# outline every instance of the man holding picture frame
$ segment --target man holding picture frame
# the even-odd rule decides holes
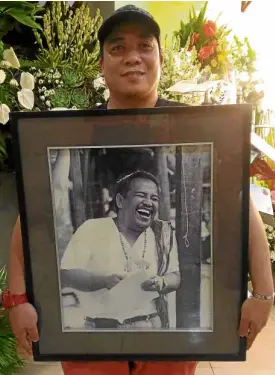
[[[101,68],[110,92],[110,98],[107,105],[98,108],[105,109],[150,108],[164,106],[176,106],[180,104],[160,99],[157,93],[163,59],[160,44],[160,31],[159,27],[150,14],[134,6],[125,6],[117,11],[108,19],[104,22],[99,32],[99,38],[101,49]],[[268,243],[260,216],[251,202],[250,210],[249,265],[251,278],[254,291],[253,297],[246,300],[243,306],[239,331],[239,335],[247,338],[247,345],[249,349],[257,335],[266,324],[271,310],[273,298],[273,283],[270,264]],[[14,300],[13,306],[10,310],[10,319],[13,330],[22,347],[31,354],[31,343],[38,341],[37,322],[37,314],[33,306],[17,295],[24,296],[26,292],[20,220],[18,218],[12,237],[9,267],[9,288],[10,298]],[[87,375],[100,374],[125,375],[131,373],[137,375],[170,375],[194,375],[196,367],[196,362],[137,362],[133,363],[121,362],[93,362],[82,363],[66,362],[62,364],[64,373],[68,375]]]

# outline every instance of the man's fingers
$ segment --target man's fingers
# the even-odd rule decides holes
[[[250,324],[249,320],[242,315],[239,328],[239,336],[242,337],[246,337],[248,334],[250,326]]]
[[[249,333],[247,339],[247,349],[248,351],[251,347],[255,339],[259,332],[259,331],[256,325],[255,324],[251,324]]]
[[[38,331],[36,327],[31,329],[30,330],[29,328],[27,333],[29,337],[29,339],[33,342],[37,342],[39,339]]]
[[[28,354],[32,355],[32,349],[30,340],[28,339],[27,332],[24,330],[18,334],[17,338],[19,342],[19,343],[22,347]]]

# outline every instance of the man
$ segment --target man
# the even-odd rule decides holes
[[[85,222],[78,228],[68,245],[61,261],[62,277],[62,283],[67,289],[72,287],[71,292],[75,293],[79,304],[78,312],[86,319],[86,326],[93,328],[154,328],[169,327],[168,309],[163,309],[166,304],[165,295],[169,292],[175,291],[180,283],[180,277],[176,242],[173,229],[169,223],[157,219],[159,207],[159,185],[157,179],[150,173],[143,171],[137,171],[123,177],[117,182],[115,198],[117,210],[117,216],[113,218],[92,219]],[[129,314],[134,313],[139,301],[134,298],[123,296],[126,301],[128,315],[124,321],[120,321],[117,317],[126,309],[126,304],[122,302],[122,311],[116,312],[117,307],[107,306],[102,300],[106,294],[106,290],[110,290],[122,280],[140,271],[143,278],[137,287],[144,290],[142,307],[139,311],[139,316]],[[63,308],[63,315],[66,320],[66,311],[70,312],[69,308]],[[135,294],[134,291],[128,290],[131,295]]]
[[[106,109],[149,108],[160,106],[179,105],[158,98],[157,90],[163,61],[160,46],[160,28],[148,13],[133,6],[126,6],[113,14],[102,26],[99,32],[99,37],[101,48],[101,63],[102,71],[110,92],[110,98]],[[250,348],[257,335],[266,324],[272,307],[273,289],[273,283],[269,255],[269,247],[261,219],[252,202],[250,208],[250,233],[249,244],[250,274],[255,295],[251,298],[246,300],[243,306],[239,332],[240,336],[246,336],[248,348]],[[27,350],[31,351],[31,341],[38,340],[36,325],[37,321],[37,315],[33,307],[28,302],[10,309],[10,320],[14,331],[20,342]],[[23,260],[20,221],[18,220],[13,233],[10,255],[9,280],[9,286],[12,294],[18,294],[25,293],[25,283],[23,269]],[[193,375],[196,367],[195,362],[167,363],[148,362],[150,363],[136,363],[132,373],[136,375]],[[82,364],[64,363],[63,368],[66,375],[83,374],[128,375],[130,370],[127,363],[88,363]]]

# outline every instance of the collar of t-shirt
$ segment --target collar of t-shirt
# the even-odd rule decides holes
[[[181,103],[175,101],[167,100],[162,98],[158,98],[157,103],[156,101],[155,107],[159,107],[176,106],[188,106],[187,104]],[[97,105],[96,109],[107,109],[107,104],[102,104],[98,106]]]

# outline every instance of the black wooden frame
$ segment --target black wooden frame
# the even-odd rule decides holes
[[[12,132],[18,196],[22,230],[27,292],[29,300],[37,309],[39,316],[38,328],[41,336],[39,342],[33,344],[34,359],[39,361],[94,360],[156,360],[243,361],[246,357],[246,339],[236,337],[242,303],[247,297],[248,249],[249,180],[251,107],[247,105],[227,105],[225,106],[173,107],[133,110],[106,110],[33,112],[12,113]],[[52,322],[58,314],[56,305],[41,306],[38,302],[35,292],[34,276],[42,270],[49,254],[43,253],[43,258],[33,262],[34,252],[38,249],[30,245],[31,234],[34,223],[29,218],[43,199],[48,200],[50,195],[49,186],[44,186],[47,179],[45,162],[48,146],[115,145],[165,143],[176,143],[213,142],[215,151],[214,203],[213,226],[219,250],[215,250],[216,257],[214,279],[216,286],[214,297],[216,302],[213,333],[201,333],[202,344],[193,344],[194,351],[186,349],[194,334],[180,331],[124,333],[97,332],[90,335],[87,342],[87,333],[69,333],[58,330],[58,322],[54,331],[55,337],[46,337],[50,325],[47,314],[51,313]],[[41,203],[38,228],[43,241],[54,242],[52,217],[43,214],[43,204]],[[227,323],[233,329],[232,339],[236,344],[234,349],[222,349],[223,344],[227,339],[223,330]],[[227,243],[236,231],[240,236],[235,253],[236,259],[232,259]],[[58,286],[48,279],[48,296],[55,299]],[[39,182],[31,181],[29,172],[25,168],[26,164],[42,169],[35,170],[33,175]],[[64,340],[73,342],[74,347],[78,346],[78,351],[64,349],[61,344]],[[228,260],[233,261],[232,268],[237,269],[232,279],[228,280]],[[233,311],[227,309],[226,302],[234,303]],[[49,342],[57,348],[50,350]],[[224,256],[218,256],[219,251],[224,251]],[[56,265],[52,264],[51,270],[56,270]],[[31,158],[27,154],[27,149],[32,153]],[[233,186],[236,178],[239,186]],[[216,350],[211,350],[211,341]],[[47,327],[42,327],[47,319]],[[227,185],[233,180],[232,187]],[[32,193],[34,200],[29,198]],[[38,289],[46,288],[40,285]],[[40,191],[35,190],[38,185]],[[231,230],[232,225],[236,230]]]

